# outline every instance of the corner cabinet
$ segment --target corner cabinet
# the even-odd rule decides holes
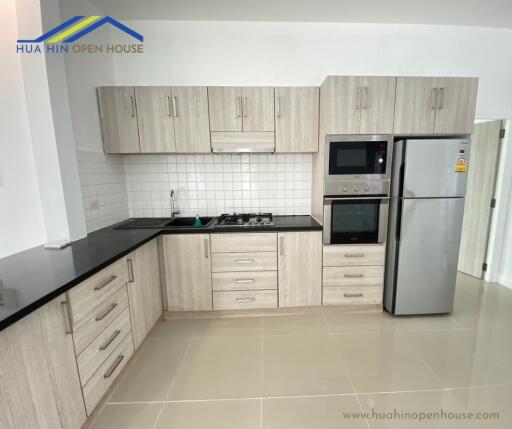
[[[2,400],[2,411],[0,415],[0,427],[5,428],[28,429],[43,427],[48,428],[79,429],[87,419],[75,357],[70,322],[66,315],[66,297],[62,295],[14,324],[0,333],[0,396]]]
[[[478,79],[462,77],[399,77],[397,81],[394,133],[399,135],[414,134],[470,134],[473,128],[475,113]]]
[[[128,268],[128,294],[134,346],[136,350],[162,315],[162,297],[160,277],[158,244],[156,238],[148,243],[137,249],[126,257]]]
[[[300,232],[288,232],[278,233],[278,271],[279,307],[310,306],[321,306],[322,286],[322,231],[302,231]]]
[[[279,87],[275,89],[275,116],[276,152],[283,153],[317,152],[318,148],[319,104],[319,87]]]
[[[166,294],[168,311],[197,311],[212,310],[212,287],[211,272],[210,239],[209,234],[172,234],[162,236]]]

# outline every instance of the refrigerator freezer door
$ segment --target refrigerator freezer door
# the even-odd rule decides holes
[[[420,199],[402,200],[403,206],[399,236],[398,261],[396,275],[394,314],[424,314],[447,313],[452,312],[455,288],[458,258],[464,206],[464,198],[441,198],[437,199]]]
[[[403,198],[456,197],[465,195],[467,178],[467,171],[456,171],[458,160],[464,159],[466,163],[466,170],[469,157],[470,140],[460,139],[428,139],[424,140],[407,140],[405,151],[405,165],[403,187]]]

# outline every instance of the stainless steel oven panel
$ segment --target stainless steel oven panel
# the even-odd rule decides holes
[[[389,209],[389,197],[374,197],[325,197],[323,206],[324,210],[323,229],[323,244],[331,244],[331,233],[332,211],[332,201],[349,200],[355,201],[369,199],[375,200],[376,199],[380,199],[379,222],[378,243],[385,243],[387,238],[387,233]]]
[[[393,153],[393,139],[392,135],[326,135],[326,140],[324,150],[324,181],[352,181],[377,180],[391,180],[391,169]],[[329,175],[329,165],[330,143],[333,142],[355,142],[359,141],[363,142],[370,141],[387,141],[386,166],[386,174],[371,174],[351,175],[347,174],[339,175]]]

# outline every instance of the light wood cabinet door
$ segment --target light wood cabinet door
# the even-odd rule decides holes
[[[86,415],[74,352],[72,336],[65,331],[71,329],[64,315],[64,308],[62,303],[67,301],[64,294],[14,324],[0,333],[0,394],[1,400],[0,427],[22,429],[45,428],[79,429],[86,420]]]
[[[167,301],[168,311],[197,311],[212,310],[212,305],[211,264],[209,234],[177,234],[175,235],[167,235],[163,237]]]
[[[102,87],[98,88],[99,107],[104,153],[139,153],[140,149],[137,118],[137,109],[136,105],[135,92],[133,87],[118,87]]]
[[[157,240],[153,239],[127,256],[127,267],[129,275],[128,286],[128,293],[134,344],[135,348],[137,349],[155,324],[162,315],[162,295],[160,277],[158,247]]]
[[[435,134],[469,134],[472,132],[474,123],[478,82],[478,78],[443,77],[438,78],[438,85],[437,106],[434,131]]]
[[[149,87],[135,87],[135,95],[137,107],[137,117],[140,141],[140,151],[143,153],[162,153],[175,152],[176,148],[174,132],[174,124],[171,107],[171,91],[170,87],[147,86]]]
[[[432,134],[434,131],[434,123],[436,115],[437,91],[437,84],[438,78],[434,77],[397,77],[394,130],[394,134]]]
[[[318,152],[319,101],[319,87],[281,87],[275,89],[275,112],[276,134],[276,152],[286,153],[303,152]]]
[[[184,86],[182,87],[172,87],[172,99],[171,105],[174,118],[174,129],[176,144],[176,152],[181,153],[211,153],[210,136],[207,87],[198,87]]]
[[[242,131],[242,90],[238,87],[208,87],[208,98],[210,125],[210,131]]]
[[[365,76],[361,78],[361,102],[360,109],[361,115],[359,134],[389,134],[393,133],[393,126],[395,103],[396,77],[389,77]]]
[[[322,235],[321,231],[311,231],[309,232],[290,232],[278,233],[278,245],[279,249],[278,260],[278,275],[279,307],[310,306],[321,305],[322,252]]]
[[[260,131],[274,131],[274,87],[244,87],[242,90],[242,101],[243,131],[245,132]]]
[[[360,127],[360,101],[361,93],[360,88],[361,84],[361,80],[360,76],[328,76],[321,90],[321,115],[323,119],[324,128],[323,132],[326,134],[355,134],[359,133]]]

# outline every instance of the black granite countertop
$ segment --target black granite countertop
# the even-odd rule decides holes
[[[73,242],[64,249],[46,249],[40,246],[0,259],[0,330],[4,329],[122,257],[161,234],[191,233],[241,232],[322,230],[322,226],[310,216],[274,216],[274,226],[258,227],[221,227],[213,225],[205,228],[160,228],[116,229],[121,223],[91,233],[85,238]]]

